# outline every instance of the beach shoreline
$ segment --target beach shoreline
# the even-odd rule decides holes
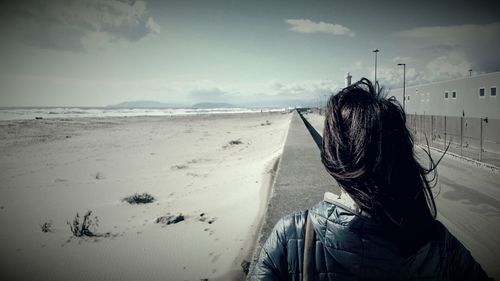
[[[0,121],[0,139],[1,163],[0,214],[4,227],[0,232],[3,260],[7,260],[4,275],[9,279],[63,280],[68,278],[120,280],[199,280],[205,278],[212,280],[244,279],[240,263],[250,257],[266,203],[274,166],[281,152],[290,120],[290,114],[272,113],[233,113],[189,116],[79,118],[6,121]],[[72,237],[67,222],[73,219],[78,211],[81,217],[89,209],[99,218],[98,237]],[[152,204],[132,205],[120,200],[126,196],[146,192],[156,198]],[[184,215],[184,221],[168,225],[162,225],[155,222],[158,217],[179,214]],[[47,221],[51,224],[50,232],[42,232],[41,226]],[[21,270],[27,263],[33,265],[29,272]]]

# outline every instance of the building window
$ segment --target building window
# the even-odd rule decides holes
[[[485,88],[480,88],[479,91],[479,97],[484,97],[485,95]]]
[[[444,93],[444,98],[447,99],[449,98],[449,93],[447,92]]]
[[[452,91],[452,98],[455,99],[457,98],[457,94],[456,91]]]
[[[495,97],[496,95],[496,87],[491,87],[490,90],[490,96]]]

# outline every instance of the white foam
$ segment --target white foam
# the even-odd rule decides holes
[[[243,113],[268,112],[274,112],[285,111],[281,108],[264,109],[237,108],[221,108],[205,109],[183,108],[163,108],[159,109],[155,108],[127,109],[95,108],[63,107],[54,107],[52,108],[8,108],[0,109],[0,120],[20,120],[35,119],[36,117],[40,117],[44,119],[57,118],[70,118],[93,117],[105,117],[150,116],[167,116],[190,115],[200,114]]]

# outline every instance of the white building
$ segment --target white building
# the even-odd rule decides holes
[[[405,107],[407,114],[429,115],[457,117],[476,118],[500,119],[500,103],[498,95],[498,86],[500,86],[500,71],[491,73],[452,80],[408,87],[406,87],[406,96]],[[388,96],[395,96],[398,101],[402,103],[403,88],[391,90]]]

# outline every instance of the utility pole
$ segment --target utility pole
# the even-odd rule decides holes
[[[403,110],[405,110],[405,102],[406,98],[405,89],[405,72],[406,64],[404,63],[398,63],[398,66],[403,66]]]
[[[374,49],[373,51],[375,54],[375,65],[374,72],[375,74],[374,81],[377,92],[378,92],[378,88],[377,84],[378,86],[377,79],[377,55],[379,51],[379,49]]]

